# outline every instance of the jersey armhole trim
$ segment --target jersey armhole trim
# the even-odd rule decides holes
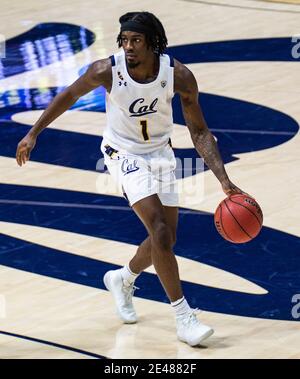
[[[116,65],[115,60],[115,58],[113,54],[112,56],[108,57],[111,59],[111,63],[112,67]]]

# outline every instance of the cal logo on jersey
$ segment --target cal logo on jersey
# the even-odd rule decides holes
[[[152,101],[150,105],[142,104],[146,101],[145,100],[144,98],[139,98],[133,102],[129,107],[130,117],[138,117],[157,112],[157,108],[156,110],[155,107],[158,101],[158,98],[156,98]]]

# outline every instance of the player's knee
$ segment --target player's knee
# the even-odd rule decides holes
[[[162,221],[157,223],[156,224],[153,229],[151,237],[152,241],[152,243],[156,249],[157,250],[162,251],[160,250],[167,251],[171,250],[173,246],[173,242],[174,238],[171,229],[165,222]]]

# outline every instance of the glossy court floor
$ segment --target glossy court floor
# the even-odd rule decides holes
[[[299,172],[300,70],[300,1],[211,0],[119,1],[115,0],[33,1],[2,0],[0,33],[6,42],[6,56],[0,62],[0,358],[300,358],[299,332],[300,306],[300,176]],[[214,327],[216,333],[200,347],[192,348],[177,340],[172,310],[152,268],[138,278],[135,305],[141,321],[134,325],[122,325],[115,313],[112,299],[102,283],[103,274],[128,262],[146,235],[144,228],[120,194],[116,192],[110,178],[97,164],[102,157],[99,148],[105,123],[105,93],[102,87],[85,96],[41,134],[30,161],[23,168],[18,167],[14,158],[17,144],[55,95],[79,76],[92,61],[109,56],[117,51],[118,18],[126,11],[147,10],[157,15],[164,24],[169,42],[168,52],[191,69],[196,77],[200,93],[199,99],[208,125],[217,139],[228,172],[233,182],[255,197],[264,211],[264,226],[259,236],[248,244],[236,245],[223,240],[216,231],[213,222],[213,213],[224,195],[218,182],[209,169],[180,179],[181,186],[178,239],[175,249],[185,294],[191,305],[201,309],[200,320]],[[173,102],[174,124],[173,144],[176,158],[197,158],[183,120],[178,97]],[[201,182],[200,192],[189,191],[196,177]]]

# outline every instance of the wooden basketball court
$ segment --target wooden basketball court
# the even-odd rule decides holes
[[[198,358],[299,358],[300,282],[300,177],[299,173],[300,63],[300,1],[219,0],[111,1],[82,0],[48,2],[3,0],[1,33],[6,41],[6,57],[0,60],[0,174],[0,358]],[[215,333],[202,347],[192,348],[177,340],[173,313],[153,268],[139,277],[134,301],[140,320],[136,325],[123,325],[115,314],[114,302],[101,281],[104,273],[127,263],[147,233],[108,176],[96,166],[102,156],[99,148],[105,123],[104,91],[100,88],[82,99],[41,134],[30,161],[20,169],[14,158],[17,144],[56,93],[74,81],[92,61],[112,55],[117,49],[118,18],[125,12],[148,9],[163,22],[169,42],[169,53],[189,67],[197,78],[201,103],[208,125],[217,139],[229,174],[234,183],[255,197],[265,214],[262,233],[248,245],[234,245],[222,239],[213,226],[213,213],[224,195],[213,173],[206,171],[180,179],[181,183],[178,241],[175,247],[185,294],[192,306],[202,309],[199,319],[215,328]],[[178,159],[197,157],[180,112],[179,102],[175,99],[173,148]],[[201,186],[201,191],[190,191],[196,175]]]

